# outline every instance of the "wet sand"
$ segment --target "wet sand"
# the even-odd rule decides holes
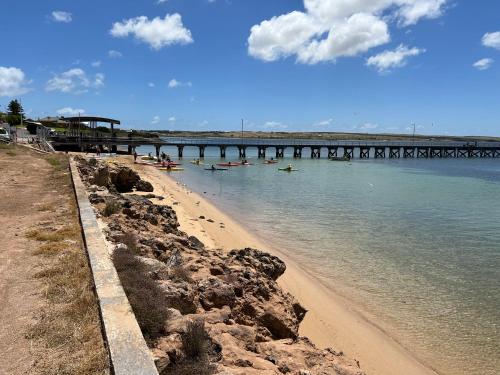
[[[300,334],[309,337],[319,348],[331,347],[338,351],[342,351],[350,357],[359,360],[361,368],[369,375],[428,375],[437,374],[375,324],[375,319],[360,313],[352,303],[327,287],[306,269],[295,262],[291,256],[284,251],[272,247],[246,229],[203,197],[177,182],[166,174],[152,167],[134,164],[129,158],[119,158],[118,160],[134,167],[143,178],[151,182],[155,189],[154,193],[165,197],[164,201],[152,200],[156,203],[172,205],[176,211],[182,230],[197,237],[209,247],[226,251],[237,248],[252,247],[267,251],[280,257],[287,264],[287,270],[279,280],[279,284],[298,299],[308,312],[300,328]]]

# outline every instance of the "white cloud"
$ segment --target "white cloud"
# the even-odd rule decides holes
[[[366,130],[366,131],[370,130],[374,130],[378,128],[380,126],[377,124],[370,123],[366,123],[358,127],[361,130]]]
[[[323,120],[316,123],[312,126],[319,127],[325,127],[331,125],[333,122],[333,118],[328,118],[330,119]]]
[[[104,74],[100,73],[95,74],[94,77],[89,77],[83,69],[75,68],[59,74],[56,74],[46,83],[46,91],[59,91],[65,93],[73,93],[77,94],[86,92],[90,89],[95,89],[104,86]]]
[[[251,56],[266,61],[273,61],[295,55],[297,62],[303,63],[314,64],[321,62],[334,62],[337,58],[345,56],[356,56],[378,46],[388,43],[390,39],[388,21],[395,20],[402,26],[412,25],[425,18],[435,18],[441,16],[445,5],[448,0],[304,0],[305,11],[295,11],[266,20],[252,27],[248,40],[248,52]]]
[[[263,128],[265,129],[274,130],[283,130],[289,127],[287,125],[280,122],[274,121],[268,121],[263,124]]]
[[[27,93],[31,89],[25,86],[31,82],[26,80],[24,72],[20,69],[15,67],[4,67],[0,66],[0,96],[5,96],[9,97],[21,95]]]
[[[108,53],[108,57],[111,58],[121,58],[123,56],[121,52],[114,50],[109,50]]]
[[[414,47],[410,48],[402,44],[393,50],[387,50],[376,55],[368,58],[366,64],[368,66],[373,66],[381,73],[387,72],[394,68],[399,68],[405,66],[409,57],[416,56],[420,54],[425,52],[425,49],[421,49]]]
[[[177,44],[188,44],[193,42],[191,32],[183,26],[181,15],[177,13],[171,15],[167,14],[163,19],[159,17],[149,20],[146,16],[142,16],[129,19],[114,23],[109,33],[115,37],[126,37],[131,34],[137,39],[150,45],[153,49],[158,50],[166,46]]]
[[[157,0],[157,4],[161,4],[166,2],[169,0]]]
[[[489,69],[494,62],[494,60],[490,58],[484,58],[477,61],[473,64],[473,67],[479,70],[485,70]]]
[[[497,32],[487,33],[482,37],[482,43],[485,47],[489,47],[493,48],[498,49],[500,50],[500,31]]]
[[[148,85],[148,87],[152,88],[155,87],[155,83],[151,82],[149,82]]]
[[[168,121],[171,122],[176,122],[176,117],[172,116],[168,118]]]
[[[160,117],[158,116],[154,116],[152,121],[151,122],[152,125],[155,125],[159,123],[160,121]]]
[[[72,14],[68,12],[62,11],[54,11],[50,14],[52,15],[52,20],[56,22],[69,23],[72,21]]]
[[[99,61],[95,61],[91,63],[91,66],[94,67],[100,67],[101,65],[101,61],[97,60]]]
[[[169,81],[168,86],[170,88],[176,88],[185,86],[188,87],[192,87],[192,83],[189,81],[184,82],[180,81],[179,81],[174,78]]]
[[[85,110],[83,109],[75,109],[71,107],[65,107],[55,111],[61,116],[77,116],[77,115],[85,113]]]

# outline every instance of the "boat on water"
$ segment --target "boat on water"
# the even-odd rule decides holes
[[[265,164],[276,164],[280,161],[272,159],[270,160],[266,160],[262,163]]]
[[[329,160],[332,161],[349,161],[352,159],[349,156],[345,155],[341,157],[330,157]]]
[[[298,171],[298,169],[295,169],[290,163],[288,166],[283,168],[280,168],[277,170],[282,171],[289,172]]]
[[[202,160],[196,159],[198,160],[194,160],[190,161],[191,164],[200,165],[204,165],[206,164],[201,161]]]

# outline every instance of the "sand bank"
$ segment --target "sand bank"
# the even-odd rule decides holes
[[[172,205],[176,211],[182,230],[199,238],[206,246],[226,251],[237,248],[252,247],[267,251],[280,257],[287,264],[287,270],[278,283],[287,291],[295,296],[308,311],[307,315],[300,327],[300,334],[308,337],[319,347],[333,347],[337,352],[341,350],[350,357],[359,360],[362,368],[368,375],[436,375],[435,371],[426,366],[411,353],[358,311],[352,303],[325,286],[305,269],[295,262],[289,254],[271,246],[255,236],[203,197],[177,182],[164,173],[149,166],[133,165],[129,158],[126,163],[133,166],[144,178],[152,183],[155,189],[154,193],[165,197],[164,201],[155,201],[154,203]],[[126,162],[121,157],[120,162]]]

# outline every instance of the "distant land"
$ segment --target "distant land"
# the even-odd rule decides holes
[[[414,136],[410,134],[378,134],[356,133],[332,132],[271,132],[239,131],[190,131],[148,130],[147,132],[153,133],[159,136],[178,137],[217,137],[240,138],[285,139],[315,139],[338,140],[357,140],[361,141],[374,140],[385,140],[389,141],[402,140],[407,140],[430,141],[434,140],[439,141],[457,141],[472,142],[476,141],[485,142],[500,142],[500,137],[484,136],[462,136],[440,135],[427,135],[417,134]]]

